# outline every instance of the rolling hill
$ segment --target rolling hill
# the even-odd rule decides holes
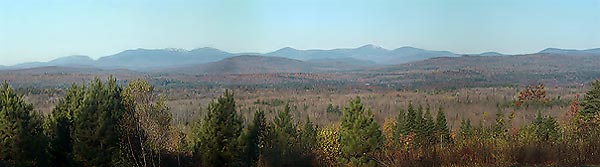
[[[352,60],[343,61],[331,60],[325,60],[303,61],[294,59],[279,57],[251,55],[244,55],[227,58],[220,61],[209,63],[182,67],[162,70],[158,72],[171,73],[202,74],[248,74],[271,73],[305,73],[320,72],[337,71],[354,70],[366,67],[365,65],[352,64]]]
[[[0,67],[0,70],[13,69],[22,69],[53,66],[62,67],[84,67],[104,69],[123,69],[146,72],[164,69],[173,69],[181,67],[204,66],[214,62],[218,62],[222,60],[233,61],[226,59],[244,54],[240,53],[231,53],[213,48],[205,47],[191,50],[177,49],[139,49],[123,51],[119,53],[94,60],[86,56],[71,56],[59,58],[48,62],[36,62],[24,63],[12,66],[4,67]],[[272,57],[281,57],[290,59],[299,60],[307,64],[302,66],[311,68],[299,68],[295,70],[292,69],[288,71],[340,71],[368,68],[385,65],[412,64],[417,62],[434,58],[451,57],[461,57],[461,54],[457,54],[447,51],[433,51],[411,47],[403,47],[391,50],[386,49],[375,45],[366,45],[356,48],[348,48],[324,50],[318,49],[300,50],[289,47],[283,48],[273,52],[262,54],[251,53],[254,55]],[[545,55],[580,56],[600,55],[600,49],[574,50],[551,48],[543,50],[535,54]],[[255,67],[256,71],[286,71],[279,68],[277,63],[269,63],[272,67]],[[467,55],[465,56],[472,56],[501,57],[506,55],[495,52],[486,52],[481,54]],[[291,63],[282,61],[286,65]],[[240,63],[239,66],[245,66]]]
[[[378,46],[369,44],[361,47],[348,49],[342,49],[320,50],[316,49],[310,50],[299,50],[289,47],[284,48],[276,51],[264,54],[266,56],[275,56],[301,60],[322,59],[354,58],[360,60],[372,61],[381,64],[400,64],[414,61],[423,60],[434,57],[456,57],[459,55],[446,51],[432,51],[411,47],[403,47],[392,50],[388,50]]]
[[[508,56],[476,56],[446,57],[434,58],[416,62],[371,69],[362,72],[366,74],[379,74],[374,77],[368,78],[373,82],[400,87],[453,87],[476,86],[509,85],[522,85],[542,83],[557,85],[580,85],[594,79],[599,79],[600,73],[600,55],[567,56],[558,54],[537,53],[535,54]]]
[[[551,48],[547,48],[537,53],[549,54],[564,55],[600,55],[600,48],[590,49],[583,50],[567,49]]]
[[[96,66],[103,68],[123,68],[137,70],[145,70],[158,68],[173,67],[205,63],[218,61],[228,57],[234,56],[235,54],[225,52],[217,49],[205,47],[188,51],[180,49],[145,49],[127,50],[111,56],[103,57],[97,60]]]

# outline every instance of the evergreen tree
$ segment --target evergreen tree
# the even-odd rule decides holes
[[[406,113],[404,110],[400,109],[399,113],[396,119],[396,123],[394,129],[393,127],[393,132],[394,140],[398,140],[402,137],[408,134],[409,130],[407,126],[407,118]]]
[[[423,137],[425,133],[425,120],[423,116],[423,107],[420,103],[416,110],[415,121],[413,131],[415,134],[415,139],[417,143],[422,143],[423,141]]]
[[[600,113],[600,80],[597,80],[592,83],[592,85],[591,89],[587,92],[586,93],[581,104],[581,108],[578,113],[578,114],[580,118],[583,122],[587,123],[591,122],[594,117]]]
[[[254,118],[252,123],[249,127],[246,133],[245,138],[244,148],[245,148],[244,152],[246,156],[244,160],[246,164],[243,166],[255,166],[259,158],[262,153],[262,149],[264,149],[266,144],[267,137],[269,128],[269,124],[266,120],[264,111],[259,110],[254,113]]]
[[[496,114],[496,119],[495,123],[492,127],[492,135],[496,137],[505,137],[505,136],[507,132],[507,128],[505,124],[504,116],[500,110],[498,110],[498,112]]]
[[[423,116],[422,129],[421,134],[418,136],[420,137],[422,142],[427,145],[432,144],[436,141],[436,138],[434,134],[435,130],[435,123],[431,114],[431,110],[429,105],[425,108],[425,112]]]
[[[297,165],[302,162],[300,157],[301,153],[299,151],[300,147],[299,146],[297,135],[296,126],[293,122],[290,112],[291,108],[288,104],[286,104],[283,111],[278,111],[276,116],[273,121],[273,136],[269,144],[271,147],[268,151],[267,156],[269,163],[273,166],[292,166]]]
[[[307,116],[302,129],[301,131],[299,144],[301,145],[300,151],[302,158],[298,159],[302,161],[296,164],[299,165],[312,166],[313,164],[312,163],[315,158],[314,150],[317,149],[318,144],[317,141],[317,135],[318,127],[315,126],[312,122],[308,116]]]
[[[313,124],[308,116],[307,116],[301,132],[301,142],[303,146],[302,150],[306,153],[308,153],[313,150],[316,146],[317,142],[316,144],[317,128]]]
[[[194,150],[194,156],[202,161],[202,166],[240,166],[240,157],[239,152],[242,151],[239,145],[239,140],[242,128],[242,121],[236,110],[236,107],[233,93],[226,89],[223,96],[222,96],[210,102],[207,109],[207,113],[202,122],[199,134],[198,141]]]
[[[341,123],[340,142],[342,146],[341,152],[343,157],[341,159],[342,163],[348,163],[359,166],[370,165],[370,166],[374,165],[373,154],[380,149],[383,141],[382,133],[378,124],[375,120],[371,110],[364,107],[359,97],[351,101],[348,106],[344,108]]]
[[[47,139],[43,133],[43,129],[42,125],[43,121],[42,117],[37,113],[33,111],[33,106],[30,104],[25,102],[22,97],[18,95],[10,88],[5,81],[0,87],[0,166],[3,162],[8,166],[47,166],[47,156],[46,152],[47,144]]]
[[[49,126],[47,130],[47,134],[50,140],[50,146],[48,151],[50,155],[51,166],[61,167],[76,166],[73,157],[73,139],[72,134],[74,123],[74,117],[79,112],[81,105],[82,107],[85,92],[84,87],[80,87],[76,84],[73,84],[67,91],[66,95],[61,99],[53,110],[48,121]]]
[[[548,142],[551,141],[556,141],[560,137],[559,134],[558,122],[552,117],[543,117],[538,111],[538,113],[532,124],[534,130],[534,134],[535,134],[538,141]]]
[[[413,106],[412,103],[410,103],[407,110],[407,113],[405,121],[406,125],[405,126],[407,129],[406,134],[415,133],[416,133],[416,129],[420,127],[417,126],[419,126],[417,121],[418,117],[416,111]]]
[[[449,143],[451,138],[450,137],[450,132],[448,127],[446,118],[445,113],[442,109],[441,106],[438,110],[436,117],[435,127],[436,135],[439,139],[439,142],[445,143]]]
[[[463,139],[467,137],[469,137],[473,135],[473,127],[472,127],[470,119],[463,119],[461,120],[460,131],[460,135]]]
[[[91,82],[90,86],[85,92],[83,103],[79,111],[75,113],[73,137],[74,141],[73,150],[75,159],[83,166],[111,166],[122,165],[127,162],[121,159],[123,153],[120,148],[119,143],[121,136],[120,123],[124,109],[121,96],[121,87],[117,84],[116,79],[109,77],[108,81],[104,83],[98,78]]]

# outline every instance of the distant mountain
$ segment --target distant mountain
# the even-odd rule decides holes
[[[486,52],[479,54],[479,56],[506,56],[506,55],[496,52]]]
[[[9,66],[5,69],[19,69],[34,68],[39,67],[46,66],[46,63],[38,62],[26,62],[28,63],[23,63],[11,66]]]
[[[396,62],[400,62],[404,63],[416,61],[424,60],[437,57],[458,57],[459,55],[453,53],[448,51],[432,51],[411,47],[402,47],[391,51],[393,56],[394,55],[395,55],[393,59],[389,61]],[[394,63],[397,64],[401,64],[399,63]]]
[[[312,59],[307,61],[307,62],[317,64],[321,64],[324,66],[329,65],[341,68],[343,67],[347,67],[347,69],[363,68],[370,67],[378,66],[378,64],[373,61],[365,60],[361,60],[354,58],[349,57],[351,58],[334,58],[316,59]]]
[[[459,55],[445,51],[432,51],[410,47],[404,47],[393,50],[388,50],[378,46],[369,44],[361,47],[350,49],[315,50],[299,50],[288,47],[270,53],[264,54],[267,56],[274,56],[283,57],[301,60],[322,59],[352,58],[360,60],[366,60],[375,62],[381,64],[400,64],[414,61],[423,60],[434,57],[456,57]]]
[[[47,62],[33,62],[23,63],[12,66],[5,67],[4,69],[26,69],[30,68],[47,67],[53,66],[62,67],[90,67],[94,65],[94,60],[88,57],[89,56],[83,56],[78,55],[74,56],[71,56],[63,57]]]
[[[93,66],[95,62],[94,60],[87,56],[77,55],[73,55],[75,56],[69,56],[56,59],[53,60],[47,63],[47,65],[52,66]]]
[[[583,50],[567,49],[551,48],[547,48],[537,53],[553,54],[566,55],[600,55],[600,48],[591,49]]]
[[[26,63],[10,66],[0,67],[2,70],[13,69],[23,69],[52,66],[63,67],[86,67],[104,69],[123,69],[139,71],[159,71],[162,69],[174,69],[179,67],[202,66],[237,56],[249,54],[253,55],[284,58],[299,60],[307,64],[316,71],[325,71],[329,70],[333,71],[358,69],[384,65],[393,65],[409,63],[435,58],[446,57],[461,57],[461,55],[446,51],[434,51],[411,47],[403,47],[391,50],[386,49],[375,45],[370,44],[355,48],[328,49],[330,50],[318,49],[300,50],[289,47],[283,48],[273,52],[262,54],[249,52],[247,53],[231,53],[208,47],[200,48],[192,50],[178,49],[143,49],[127,50],[119,53],[94,60],[86,56],[71,56],[59,58],[48,62],[34,62]],[[547,48],[536,54],[551,55],[572,55],[576,56],[589,55],[600,55],[600,48],[584,50],[574,50],[551,48]],[[479,56],[488,57],[507,56],[503,54],[495,52],[487,52],[479,54],[468,54],[463,56]],[[264,67],[265,71],[283,71],[275,67],[271,69]],[[284,64],[289,62],[280,61]]]
[[[318,72],[337,71],[354,70],[369,67],[373,67],[366,64],[375,64],[350,58],[346,59],[336,59],[318,60],[304,61],[281,57],[250,55],[244,55],[227,58],[220,61],[209,63],[163,70],[159,70],[160,72],[173,73],[202,74],[247,74],[270,73],[307,73]]]
[[[543,54],[537,53],[535,54],[503,56],[474,56],[452,57],[441,57],[409,63],[390,66],[375,69],[380,72],[389,71],[402,71],[406,72],[411,71],[451,71],[458,70],[477,71],[481,72],[484,71],[496,74],[503,74],[509,72],[533,72],[553,74],[559,71],[564,72],[586,71],[585,70],[600,72],[600,65],[596,62],[600,62],[600,56],[577,56],[569,57],[557,54]]]
[[[500,56],[473,56],[467,55],[459,57],[443,57],[435,58],[403,64],[380,67],[364,70],[351,75],[362,75],[361,80],[373,83],[377,83],[383,86],[390,86],[397,89],[420,87],[425,88],[453,88],[503,86],[519,86],[532,85],[542,83],[549,86],[570,85],[582,85],[596,79],[600,76],[600,56],[593,55],[567,56],[558,54],[538,53],[533,54]]]
[[[491,56],[509,56],[501,53],[495,52],[483,52],[485,53],[475,54],[466,54],[462,55],[463,57],[474,56],[490,57]]]
[[[4,68],[5,69],[22,69],[42,67],[52,66],[65,67],[92,67],[104,69],[126,69],[142,71],[163,68],[172,68],[174,67],[205,63],[218,61],[228,57],[236,56],[237,55],[212,48],[206,47],[192,50],[174,49],[143,49],[127,50],[119,53],[94,60],[87,56],[69,56],[60,58],[47,62],[36,62],[24,63]]]
[[[44,67],[39,67],[20,69],[9,69],[1,71],[0,70],[0,74],[101,74],[122,73],[135,73],[135,72],[127,70],[106,70],[97,68],[89,67],[72,67],[50,66],[42,66]]]
[[[97,60],[96,66],[103,68],[121,68],[137,70],[143,70],[159,68],[167,68],[172,67],[207,63],[221,60],[225,58],[235,56],[234,54],[225,52],[217,49],[205,47],[189,51],[180,49],[145,49],[127,50],[111,56],[103,57]]]
[[[300,72],[305,72],[316,71],[311,64],[298,60],[279,57],[272,57],[248,55],[244,55],[242,56],[231,57],[220,61],[210,63],[177,68],[167,70],[167,72],[193,73],[196,74],[239,74],[262,73],[277,73]]]

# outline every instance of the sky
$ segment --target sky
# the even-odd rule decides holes
[[[128,49],[145,48],[150,49],[173,48],[193,49],[203,47],[212,47],[231,52],[269,52],[285,47],[308,49],[354,48],[367,44],[375,44],[388,49],[409,46],[432,50],[445,50],[463,54],[493,51],[509,54],[532,53],[550,47],[574,49],[600,48],[600,0],[428,0],[307,0],[303,1],[287,0],[218,0],[213,1],[155,0],[11,0],[0,0],[0,65],[11,65],[24,62],[41,61],[72,55],[85,55],[95,58],[111,55]]]

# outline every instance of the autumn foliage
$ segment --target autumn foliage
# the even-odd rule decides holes
[[[201,109],[194,122],[181,124],[173,121],[169,108],[160,94],[144,80],[133,80],[123,87],[112,77],[106,81],[94,80],[87,85],[72,85],[51,113],[46,116],[34,112],[32,106],[5,83],[0,88],[0,166],[134,166],[138,167],[155,166],[522,166],[569,166],[600,164],[600,93],[600,81],[596,81],[582,98],[575,96],[565,110],[563,121],[539,111],[531,121],[517,127],[511,125],[512,120],[524,113],[511,112],[508,116],[499,111],[494,115],[483,115],[488,122],[476,122],[466,118],[461,119],[459,127],[453,128],[448,126],[447,114],[443,107],[432,108],[432,104],[420,104],[409,102],[398,111],[395,117],[387,117],[380,123],[371,108],[359,97],[354,98],[341,107],[331,105],[325,112],[340,115],[339,119],[328,124],[318,126],[311,121],[315,117],[300,117],[295,113],[299,108],[284,101],[266,111],[262,109],[240,111],[234,93],[228,90],[221,96],[210,102],[206,109]],[[544,85],[540,85],[526,88],[518,93],[515,105],[521,106],[530,102],[548,102]],[[246,120],[244,114],[252,116]]]

